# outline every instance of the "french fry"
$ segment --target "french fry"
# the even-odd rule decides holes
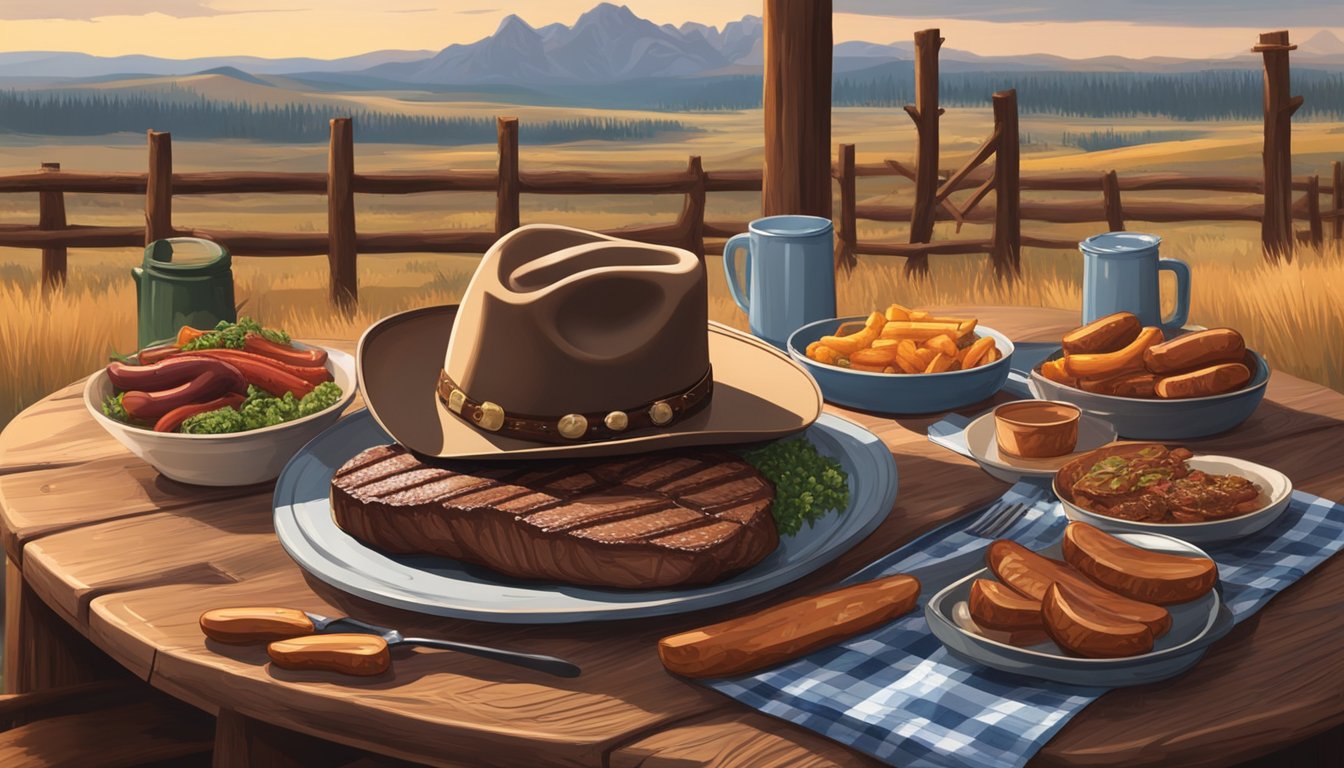
[[[817,341],[815,349],[809,344],[807,356],[816,361],[825,364],[836,365],[840,355],[835,349]]]
[[[899,304],[893,303],[886,309],[885,316],[888,321],[905,320],[910,320],[910,310]]]
[[[939,373],[948,371],[956,360],[955,355],[948,355],[942,352],[937,352],[924,371],[926,373]]]
[[[871,348],[878,349],[889,347],[894,347],[899,343],[899,339],[886,339],[878,338],[872,343]]]
[[[885,318],[881,313],[873,312],[866,321],[864,329],[856,333],[840,336],[823,336],[820,341],[825,345],[834,349],[844,355],[849,355],[861,348],[867,347],[878,337],[886,322]]]
[[[922,367],[927,367],[938,353],[931,349],[920,347],[922,348],[917,348],[915,353]]]
[[[868,348],[857,350],[850,356],[851,364],[858,365],[876,366],[880,368],[893,365],[896,358],[896,349],[892,347]]]
[[[955,358],[957,356],[958,348],[956,343],[951,336],[943,333],[924,342],[924,346],[942,353],[947,356]]]
[[[914,342],[908,339],[902,339],[896,348],[897,354],[896,362],[898,366],[908,373],[918,373],[922,372],[924,365],[920,361],[916,353],[916,348]]]
[[[982,360],[982,364],[987,364],[995,362],[1001,358],[1001,355],[996,345],[990,347]]]
[[[910,321],[890,321],[884,325],[880,334],[882,338],[908,338],[921,343],[936,336],[958,332],[958,325],[954,323],[924,321],[920,322]]]
[[[848,321],[840,325],[836,330],[834,335],[839,336],[844,336],[862,331],[866,326],[866,322],[860,321]]]
[[[920,310],[915,310],[910,312],[909,313],[909,320],[914,321],[925,321],[931,319],[931,315],[929,312]]]
[[[990,337],[982,337],[967,347],[960,361],[963,369],[973,368],[979,366],[990,348],[994,347],[994,340]]]
[[[964,321],[958,324],[957,331],[959,336],[967,336],[973,332],[978,323],[977,319],[972,318]]]
[[[890,366],[886,366],[888,367],[883,368],[882,372],[886,374],[895,374],[900,372],[897,368]]]

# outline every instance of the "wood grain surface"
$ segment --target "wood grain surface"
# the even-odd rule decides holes
[[[77,383],[25,410],[0,437],[0,534],[27,599],[153,686],[205,711],[256,720],[391,757],[442,765],[609,765],[613,766],[752,765],[866,765],[871,761],[815,734],[746,709],[730,699],[667,673],[657,661],[656,639],[827,587],[920,533],[989,502],[1007,488],[966,459],[928,443],[924,430],[937,416],[894,418],[827,408],[868,427],[891,447],[900,473],[900,494],[893,512],[877,531],[836,561],[774,594],[688,616],[588,625],[516,626],[443,619],[387,608],[343,594],[305,575],[287,556],[272,533],[271,485],[226,489],[197,488],[166,480],[122,449],[86,415]],[[1337,652],[1344,592],[1344,559],[1333,557],[1212,648],[1200,666],[1172,681],[1109,693],[1074,718],[1035,758],[1036,765],[1224,765],[1256,756],[1338,726],[1344,719],[1344,660]],[[443,650],[395,649],[391,672],[365,680],[271,668],[263,647],[221,646],[203,638],[196,621],[205,608],[276,604],[332,615],[348,614],[411,632],[566,657],[585,669],[578,679],[560,680]],[[1189,443],[1197,450],[1235,455],[1280,467],[1304,490],[1338,500],[1344,493],[1344,397],[1276,372],[1266,401],[1245,426],[1221,437]],[[1018,340],[1053,340],[1075,324],[1076,314],[1063,311],[958,307]],[[22,623],[8,627],[10,647],[26,658],[33,650]],[[6,658],[11,670],[25,658]]]

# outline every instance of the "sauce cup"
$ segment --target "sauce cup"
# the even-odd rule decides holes
[[[1058,401],[1025,400],[1006,403],[994,409],[994,418],[997,444],[1001,452],[1021,458],[1047,458],[1065,455],[1074,452],[1077,443],[1080,408],[1069,403]]]

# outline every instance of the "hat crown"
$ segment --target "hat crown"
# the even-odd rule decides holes
[[[543,416],[626,409],[685,390],[701,379],[709,368],[706,279],[703,263],[693,254],[682,249],[638,243],[560,226],[528,225],[507,234],[488,250],[463,296],[445,356],[444,370],[471,399],[499,404],[505,412]]]

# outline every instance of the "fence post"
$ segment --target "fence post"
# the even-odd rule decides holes
[[[837,270],[842,269],[849,273],[857,264],[857,238],[855,148],[855,144],[839,144],[837,162],[839,174],[840,200],[840,213],[836,228],[835,262]]]
[[[995,153],[996,157],[993,174],[996,202],[992,257],[996,278],[1012,280],[1020,275],[1021,230],[1020,225],[1020,184],[1018,115],[1015,89],[994,93],[992,98],[995,130],[999,137]]]
[[[1117,174],[1114,169],[1102,175],[1102,185],[1106,217],[1110,231],[1121,231],[1125,229],[1123,215],[1123,211]]]
[[[42,291],[46,293],[57,287],[65,284],[67,275],[67,250],[65,246],[48,245],[42,248],[41,275]],[[58,190],[39,191],[39,228],[43,230],[58,230],[66,227],[66,220],[63,193]],[[41,163],[42,172],[59,172],[60,163]]]
[[[1309,180],[1306,194],[1307,208],[1307,215],[1309,222],[1309,241],[1312,246],[1318,248],[1322,246],[1324,241],[1323,226],[1320,204],[1320,180],[1319,175],[1312,175]]]
[[[687,173],[696,180],[693,188],[686,193],[683,208],[678,220],[677,226],[684,239],[684,246],[699,257],[703,263],[705,257],[704,228],[706,201],[706,177],[700,156],[690,156],[688,160]]]
[[[148,132],[149,168],[147,179],[145,219],[146,221],[145,244],[173,236],[172,215],[172,174],[173,170],[171,133],[151,131]]]
[[[499,117],[497,121],[498,161],[498,183],[495,228],[496,237],[500,237],[520,226],[520,190],[518,148],[518,119],[510,117]]]
[[[764,50],[763,97],[764,154],[762,193],[762,215],[805,214],[829,218],[833,217],[830,166],[832,63],[832,0],[764,0],[763,27]]]
[[[353,130],[351,117],[330,119],[330,132],[327,189],[328,217],[328,253],[330,277],[330,302],[339,310],[347,314],[352,314],[358,302],[356,226],[354,202],[354,153]]]
[[[927,243],[931,241],[935,220],[935,196],[938,185],[939,141],[939,118],[943,111],[939,106],[938,78],[939,74],[939,49],[944,40],[940,35],[940,30],[935,28],[915,32],[915,104],[903,107],[914,122],[917,130],[917,150],[914,200],[911,215],[910,243]],[[907,276],[925,276],[928,272],[928,255],[923,253],[907,257],[904,271]]]
[[[1344,165],[1339,161],[1334,161],[1332,165],[1333,177],[1332,202],[1333,228],[1333,237],[1338,247],[1344,247]]]
[[[1291,259],[1295,240],[1292,209],[1291,116],[1302,104],[1302,97],[1289,97],[1290,83],[1289,52],[1297,47],[1289,43],[1289,33],[1285,30],[1261,34],[1253,51],[1262,53],[1264,70],[1264,127],[1263,150],[1264,178],[1264,208],[1262,220],[1262,242],[1266,259],[1272,262]]]

